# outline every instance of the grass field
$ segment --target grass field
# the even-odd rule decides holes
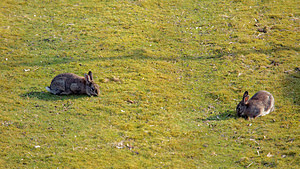
[[[118,0],[114,1],[78,0],[48,1],[5,0],[0,2],[0,123],[0,168],[299,168],[300,158],[300,109],[299,2],[295,0],[260,0]],[[99,97],[90,97],[83,95],[58,96],[48,93],[45,88],[57,74],[68,72],[82,75],[90,70],[93,72],[95,81],[100,87],[101,93]],[[270,114],[250,121],[236,117],[235,109],[246,89],[251,96],[260,90],[266,90],[274,94],[276,110]]]

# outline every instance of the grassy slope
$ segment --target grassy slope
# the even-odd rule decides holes
[[[174,168],[207,167],[276,167],[285,168],[296,167],[299,163],[299,106],[300,98],[299,71],[294,71],[300,64],[299,49],[299,9],[295,0],[282,1],[205,1],[182,0],[161,1],[151,0],[103,2],[93,1],[82,2],[78,1],[31,2],[21,1],[1,1],[0,44],[1,42],[0,115],[1,151],[0,168],[35,167],[71,167],[80,168],[101,166],[118,168],[123,167],[170,167]],[[53,77],[59,73],[70,72],[82,75],[89,70],[93,70],[96,82],[101,86],[101,97],[71,96],[53,96],[45,91],[45,86],[49,85]],[[252,94],[261,89],[270,91],[274,95],[276,102],[276,111],[267,116],[248,121],[235,118],[235,107],[246,89]],[[105,78],[120,77],[121,82],[105,82]],[[268,27],[268,33],[257,32],[257,28]],[[134,104],[127,102],[129,98]]]

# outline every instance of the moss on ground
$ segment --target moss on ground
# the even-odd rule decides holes
[[[1,168],[53,168],[57,167],[78,168],[235,168],[296,168],[299,164],[299,119],[300,86],[299,27],[299,10],[297,1],[291,0],[267,1],[216,0],[212,1],[178,0],[165,1],[149,0],[89,1],[40,1],[6,0],[0,2],[0,49],[0,96]],[[70,72],[82,75],[90,70],[93,71],[95,81],[100,85],[101,93],[99,97],[77,96],[56,96],[46,92],[45,87],[49,85],[53,77],[60,73]],[[275,96],[276,111],[268,115],[249,121],[235,117],[235,108],[246,89],[252,95],[259,90],[267,90]]]

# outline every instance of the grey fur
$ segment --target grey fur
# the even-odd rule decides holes
[[[52,81],[50,86],[45,89],[55,95],[61,95],[80,94],[86,94],[90,96],[95,95],[93,96],[98,96],[100,91],[99,86],[95,83],[93,81],[92,73],[93,72],[89,71],[88,75],[86,74],[82,77],[72,73],[65,73],[57,75]]]
[[[238,104],[236,109],[238,118],[239,117],[250,118],[253,118],[266,115],[273,111],[274,109],[274,98],[271,93],[262,90],[253,95],[250,100],[247,90],[245,93],[244,93],[242,101]]]

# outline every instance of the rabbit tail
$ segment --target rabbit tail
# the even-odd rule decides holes
[[[52,92],[51,91],[50,87],[46,87],[46,89],[48,92]]]
[[[46,90],[51,93],[57,95],[62,93],[60,90],[56,89],[52,90],[50,87],[46,87]]]

